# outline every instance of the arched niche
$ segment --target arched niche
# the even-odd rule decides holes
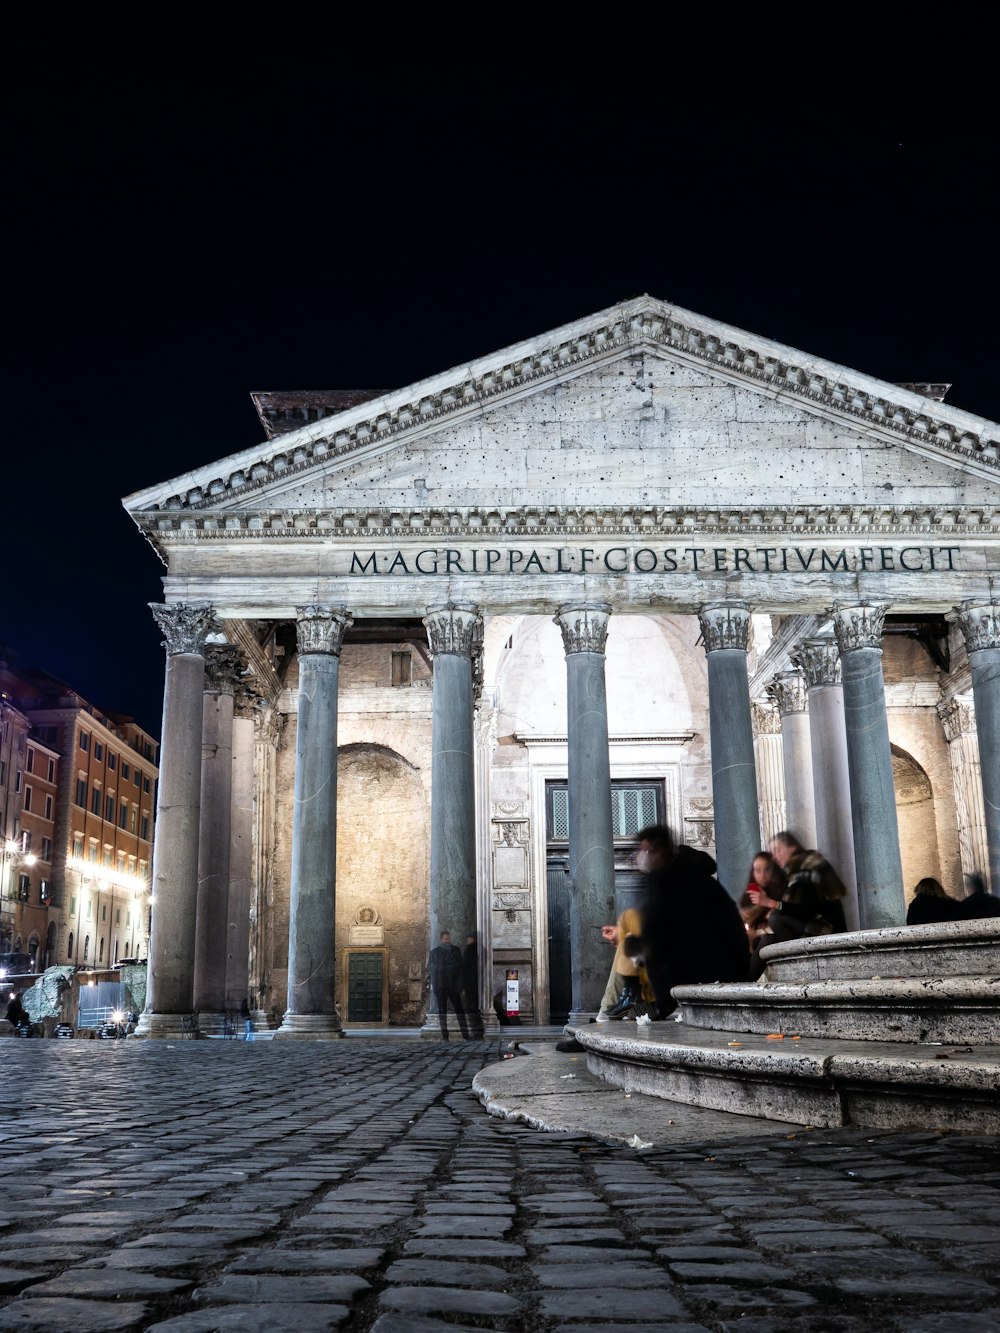
[[[376,743],[357,742],[338,749],[336,927],[339,966],[350,943],[351,929],[362,912],[366,921],[372,908],[383,931],[388,981],[388,1011],[383,1020],[410,1025],[420,1022],[423,1008],[422,986],[428,951],[429,808],[420,771],[398,752]],[[347,1013],[343,976],[338,978],[338,997]]]
[[[910,753],[893,744],[891,750],[903,880],[907,901],[911,899],[914,886],[923,877],[942,878],[941,864],[934,812],[934,796],[931,781],[924,769]]]

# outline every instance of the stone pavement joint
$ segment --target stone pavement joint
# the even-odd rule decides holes
[[[573,1132],[549,1133],[486,1114],[470,1088],[475,1073],[502,1053],[499,1041],[437,1044],[381,1038],[376,1042],[282,1043],[6,1043],[8,1083],[19,1090],[0,1132],[0,1333],[10,1330],[157,1330],[161,1333],[343,1330],[347,1333],[437,1333],[492,1329],[500,1333],[862,1333],[972,1333],[996,1327],[1000,1168],[997,1139],[927,1132],[808,1131],[758,1122],[732,1129],[733,1116],[683,1118],[618,1097],[618,1116],[682,1121],[645,1151],[605,1142],[613,1103],[604,1100],[587,1132],[587,1094],[573,1077]],[[547,1072],[553,1082],[579,1065],[562,1056]]]

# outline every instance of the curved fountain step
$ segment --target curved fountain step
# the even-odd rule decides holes
[[[973,976],[986,977],[1000,973],[1000,918],[985,919],[863,931],[793,940],[769,946],[760,952],[767,966],[766,981],[780,983],[867,979]]]
[[[821,981],[804,984],[723,984],[679,986],[673,990],[685,1023],[697,1028],[766,1035],[770,1033],[864,1041],[1000,1045],[1000,975],[990,977],[880,978],[844,981]]]
[[[874,1128],[946,1128],[979,1133],[1000,1133],[1000,1046],[963,1048],[808,1038],[775,1040],[747,1033],[711,1031],[671,1021],[652,1024],[642,1032],[607,1033],[590,1024],[572,1029],[586,1052],[588,1070],[607,1084],[690,1105],[821,1127],[852,1125]]]

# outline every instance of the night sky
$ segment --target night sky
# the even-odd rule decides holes
[[[995,368],[997,154],[991,124],[958,98],[912,100],[882,78],[878,102],[808,68],[794,86],[758,66],[743,84],[705,87],[720,71],[687,58],[669,80],[629,76],[604,50],[460,61],[441,55],[439,65],[314,41],[308,30],[256,32],[246,50],[190,32],[103,33],[83,21],[53,42],[21,32],[8,57],[16,73],[6,161],[7,331],[1,640],[102,707],[131,714],[159,735],[164,652],[146,603],[162,599],[159,563],[120,506],[122,496],[257,443],[263,435],[249,398],[251,390],[395,388],[643,292],[888,380],[952,380],[950,404],[1000,420],[1000,387]]]

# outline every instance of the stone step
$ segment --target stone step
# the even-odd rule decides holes
[[[844,981],[823,981],[801,984],[723,984],[679,986],[673,992],[685,1023],[696,1028],[759,1034],[779,1034],[863,1041],[1000,1045],[1000,974],[989,977],[881,978]]]
[[[766,981],[803,983],[838,980],[972,976],[988,977],[1000,974],[1000,918],[983,919],[854,932],[794,940],[768,946],[760,954],[766,965]]]
[[[822,1127],[849,1125],[872,1128],[952,1129],[978,1133],[1000,1133],[1000,1046],[959,1047],[787,1037],[776,1040],[748,1033],[712,1031],[669,1020],[651,1025],[642,1032],[608,1033],[592,1025],[576,1027],[573,1034],[585,1049],[588,1070],[609,1085],[685,1104],[770,1119]]]

